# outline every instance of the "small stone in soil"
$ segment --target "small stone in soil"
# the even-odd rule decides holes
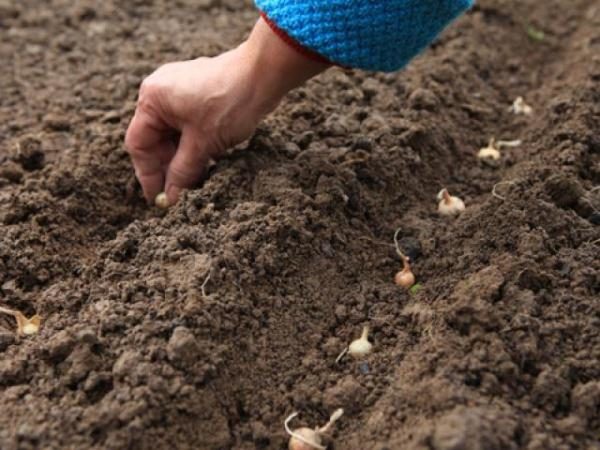
[[[359,365],[359,371],[364,375],[368,374],[370,372],[370,368],[368,363],[366,362],[364,362]]]
[[[588,219],[593,225],[600,225],[600,212],[596,212],[592,214]]]
[[[422,248],[420,243],[418,239],[410,236],[406,236],[399,239],[399,245],[402,250],[407,257],[409,257],[411,262],[416,261],[422,254]]]

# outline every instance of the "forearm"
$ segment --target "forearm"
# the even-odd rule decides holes
[[[263,109],[268,111],[273,109],[276,104],[287,92],[301,85],[311,78],[327,69],[331,65],[299,51],[275,33],[262,17],[257,22],[249,37],[240,47],[241,53],[246,61],[244,65],[250,71],[248,81],[253,84],[256,94],[257,104]]]

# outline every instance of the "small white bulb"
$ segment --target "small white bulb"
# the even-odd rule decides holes
[[[452,196],[448,193],[447,189],[443,188],[440,192],[437,197],[439,201],[438,207],[438,211],[440,215],[447,216],[454,216],[459,214],[465,210],[465,205],[463,201],[458,197]]]
[[[527,104],[525,103],[524,98],[520,96],[515,99],[510,109],[510,111],[517,115],[529,115],[533,113],[533,108]]]
[[[166,193],[162,192],[156,196],[155,201],[155,205],[159,208],[163,209],[167,209],[170,205]]]
[[[39,329],[39,325],[32,323],[26,323],[28,324],[24,325],[22,331],[24,335],[32,335],[38,333]]]
[[[360,358],[365,356],[369,354],[372,350],[373,346],[368,340],[369,329],[366,325],[363,329],[362,334],[360,338],[353,341],[348,348],[348,353],[352,356],[356,358]]]
[[[479,150],[477,157],[480,159],[486,159],[499,160],[501,156],[501,154],[499,150],[495,148],[491,147],[487,147]]]
[[[416,280],[414,275],[409,266],[396,273],[394,280],[395,284],[404,288],[409,289],[415,284]]]
[[[321,435],[318,432],[309,428],[301,428],[293,431],[293,434],[289,442],[288,446],[289,450],[321,450],[327,448],[322,445]]]
[[[495,160],[499,160],[501,156],[500,152],[494,138],[491,138],[488,144],[488,146],[479,150],[477,157],[482,160],[490,159]]]
[[[322,435],[328,432],[335,422],[341,418],[344,412],[343,409],[337,409],[331,416],[327,424],[322,427],[314,429],[314,430],[307,427],[304,427],[293,430],[290,429],[289,424],[298,414],[297,412],[291,414],[284,422],[284,427],[288,435],[290,435],[290,440],[288,446],[288,450],[326,450],[326,446],[322,445]]]

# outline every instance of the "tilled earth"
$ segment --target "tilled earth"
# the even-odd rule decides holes
[[[219,53],[242,40],[258,16],[250,3],[237,0],[137,0],[128,2],[79,0],[0,0],[0,305],[44,317],[39,335],[18,338],[12,318],[0,316],[0,449],[283,449],[288,444],[282,420],[298,410],[294,426],[323,424],[337,407],[346,409],[329,444],[336,450],[600,449],[600,0],[483,0],[403,72],[382,75],[334,68],[291,94],[247,144],[234,149],[212,169],[210,177],[167,213],[145,206],[122,143],[141,79],[163,62]],[[412,294],[392,284],[393,275],[401,266],[391,238],[399,227],[401,247],[411,255],[420,288]],[[335,357],[368,323],[375,351],[363,361]],[[436,214],[436,194],[443,186],[464,199],[468,209],[455,220]],[[523,140],[520,146],[503,149],[500,162],[482,164],[475,156],[491,137]],[[508,108],[519,95],[535,109],[531,116],[516,116]]]

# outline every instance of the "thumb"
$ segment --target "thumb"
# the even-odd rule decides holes
[[[210,156],[203,141],[195,131],[188,128],[183,130],[179,143],[178,149],[168,167],[166,177],[165,191],[170,205],[176,203],[182,190],[193,187],[201,178],[210,160]]]

